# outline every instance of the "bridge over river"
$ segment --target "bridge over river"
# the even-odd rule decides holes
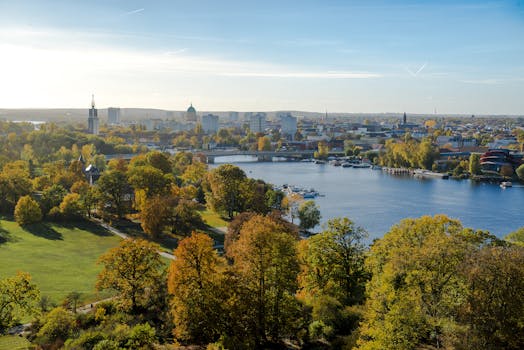
[[[249,156],[256,157],[259,162],[271,162],[276,157],[297,160],[310,158],[314,158],[313,157],[315,150],[308,150],[286,151],[253,151],[231,150],[212,150],[208,151],[198,152],[206,157],[207,163],[211,164],[215,162],[215,158],[219,157],[230,156]],[[328,155],[337,156],[344,156],[344,151],[330,151]]]

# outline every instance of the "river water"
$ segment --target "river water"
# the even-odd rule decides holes
[[[468,180],[418,179],[408,176],[397,176],[384,173],[378,170],[346,168],[297,162],[239,162],[242,158],[224,158],[219,161],[232,163],[244,169],[248,177],[260,179],[275,185],[289,184],[305,188],[313,188],[325,196],[314,199],[320,208],[323,223],[334,217],[347,217],[368,231],[370,240],[381,237],[395,224],[404,218],[426,215],[444,214],[460,220],[465,227],[487,230],[499,237],[503,237],[507,234],[524,225],[524,187],[517,187],[502,189],[498,185],[485,183],[477,184]]]

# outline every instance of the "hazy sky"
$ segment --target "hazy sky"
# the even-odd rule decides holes
[[[504,114],[524,114],[524,0],[502,1],[430,1],[266,0],[262,1],[194,0],[139,1],[135,0],[48,1],[40,0],[0,0],[0,108],[65,107],[89,107],[92,92],[100,108],[111,106],[185,109],[191,101],[198,110],[276,110],[289,109],[342,112],[390,112],[439,113]]]

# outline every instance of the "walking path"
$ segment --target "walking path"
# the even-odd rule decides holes
[[[104,222],[100,219],[91,217],[93,218],[90,219],[97,224],[101,226],[110,232],[124,239],[132,239],[130,236],[124,233]],[[171,260],[175,260],[176,258],[174,255],[163,251],[158,250],[158,254],[163,257]]]

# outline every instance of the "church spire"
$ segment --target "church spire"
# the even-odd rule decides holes
[[[95,108],[95,105],[94,94],[92,94],[92,98],[91,107],[94,108]]]

